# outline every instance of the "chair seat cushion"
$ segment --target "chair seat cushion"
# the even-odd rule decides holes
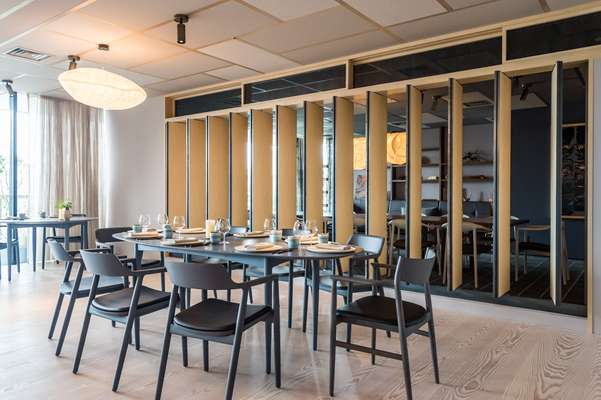
[[[128,312],[133,293],[134,288],[126,288],[121,290],[100,296],[95,298],[92,304],[97,309],[108,312]],[[170,293],[157,290],[144,286],[142,286],[140,296],[138,303],[138,308],[143,308],[163,302],[168,302],[170,297]]]
[[[218,299],[208,299],[197,304],[175,315],[174,320],[175,324],[190,329],[213,332],[217,332],[234,331],[235,329],[239,304]],[[270,307],[263,305],[247,305],[245,321],[245,324],[249,324],[271,311]]]
[[[97,293],[106,293],[116,291],[124,288],[124,282],[122,277],[101,277],[98,284]],[[76,295],[80,297],[88,296],[91,286],[93,277],[82,277],[79,288]],[[75,280],[69,280],[71,281],[61,283],[60,289],[61,293],[68,295],[72,294]]]
[[[532,242],[519,242],[519,248],[520,252],[525,251],[533,251],[543,253],[550,253],[550,248],[549,244],[544,243]]]
[[[63,242],[64,240],[64,236],[46,236],[46,240],[51,239],[59,242]],[[82,241],[82,237],[80,236],[69,236],[69,241],[72,242],[80,242]]]
[[[277,265],[272,268],[272,274],[278,275],[280,279],[288,280],[289,270],[289,264],[287,263],[285,264]],[[261,277],[265,275],[263,268],[254,266],[248,266],[246,272],[247,276],[256,277]],[[300,266],[293,266],[293,277],[299,277],[304,275],[304,268]]]
[[[390,325],[398,325],[397,319],[395,299],[389,297],[372,295],[362,298],[342,307],[337,310],[337,315],[342,316],[348,316],[367,321],[382,323]],[[421,305],[409,302],[402,301],[406,326],[411,326],[423,322],[426,314],[426,309]]]

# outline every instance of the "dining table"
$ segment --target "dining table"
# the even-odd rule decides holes
[[[324,262],[332,263],[332,273],[342,270],[340,260],[346,257],[355,256],[371,257],[375,255],[360,248],[356,248],[351,252],[326,253],[310,251],[308,245],[301,245],[295,249],[288,249],[286,241],[269,242],[281,247],[279,251],[267,252],[240,251],[240,246],[264,242],[268,242],[268,238],[242,238],[228,235],[223,242],[218,244],[204,243],[197,245],[179,245],[167,244],[161,239],[149,239],[132,237],[128,232],[114,234],[115,239],[133,244],[135,252],[135,267],[140,267],[144,251],[166,252],[171,254],[184,256],[184,260],[188,261],[194,256],[207,257],[261,268],[265,275],[271,275],[273,267],[285,263],[301,261],[305,268],[310,268],[313,286],[315,288],[312,292],[313,304],[312,322],[313,330],[313,350],[317,350],[319,297],[319,287],[320,265]],[[272,304],[272,288],[270,284],[265,284],[264,296],[265,304]]]
[[[61,219],[52,216],[44,218],[34,217],[27,218],[10,217],[0,218],[0,225],[6,226],[7,232],[7,239],[15,238],[16,229],[31,228],[32,232],[32,261],[33,269],[35,272],[36,266],[37,228],[53,228],[64,229],[63,239],[63,243],[66,249],[69,249],[70,236],[68,231],[75,226],[80,226],[81,230],[82,247],[86,249],[89,245],[88,230],[88,226],[90,222],[97,221],[97,217],[74,216],[69,219]],[[13,245],[12,240],[7,240],[7,249],[8,255],[7,260],[9,265],[13,265],[15,262],[13,255]],[[9,267],[9,276],[11,270]]]

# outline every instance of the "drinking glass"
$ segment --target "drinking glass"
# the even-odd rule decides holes
[[[319,230],[316,222],[311,220],[308,220],[306,226],[306,230],[313,235],[315,235],[317,234]]]
[[[157,222],[159,226],[160,227],[161,227],[168,223],[168,217],[166,214],[162,213],[159,213],[157,217]]]
[[[264,221],[263,227],[265,232],[267,232],[271,230],[272,228],[272,222],[270,218],[266,218]]]
[[[141,214],[139,217],[138,221],[139,225],[141,225],[144,231],[147,231],[150,226],[151,222],[150,216],[146,214]]]
[[[305,225],[302,221],[298,220],[294,223],[293,230],[295,236],[302,235],[304,232],[306,228],[305,229]]]
[[[184,227],[185,227],[185,218],[182,216],[175,216],[173,220],[173,227],[174,231],[176,231]]]

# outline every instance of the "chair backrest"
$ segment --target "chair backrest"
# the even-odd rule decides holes
[[[435,262],[435,258],[417,259],[403,257],[398,259],[395,275],[395,287],[400,288],[400,282],[405,282],[418,285],[425,285],[429,283],[430,276]]]
[[[83,250],[81,250],[80,253],[87,270],[95,275],[106,276],[124,277],[130,275],[129,271],[122,263],[114,253],[101,253]]]
[[[384,244],[384,238],[379,236],[368,235],[360,234],[352,234],[350,238],[348,239],[347,244],[360,247],[364,249],[365,251],[380,255],[382,251]]]
[[[247,227],[245,226],[231,226],[230,231],[231,234],[237,234],[246,233],[247,231]]]
[[[72,257],[65,249],[62,244],[52,239],[47,239],[47,243],[50,249],[52,256],[57,260],[61,262],[72,261]]]
[[[292,236],[294,235],[294,229],[290,228],[282,228],[282,235],[283,237]]]
[[[100,228],[95,230],[96,242],[105,244],[110,243],[120,242],[120,240],[113,237],[114,233],[115,234],[126,232],[130,230],[130,227],[111,227],[107,228]]]
[[[184,288],[214,290],[234,289],[239,286],[231,280],[227,273],[225,266],[220,264],[208,263],[200,263],[174,262],[170,261],[165,263],[166,268],[170,276],[171,281],[177,286]]]

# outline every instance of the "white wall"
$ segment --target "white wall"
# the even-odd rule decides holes
[[[105,226],[127,226],[136,222],[140,213],[149,214],[154,222],[158,213],[164,211],[165,196],[164,101],[162,97],[148,98],[142,105],[129,110],[106,112],[104,130],[102,193],[103,193],[103,220]]]

